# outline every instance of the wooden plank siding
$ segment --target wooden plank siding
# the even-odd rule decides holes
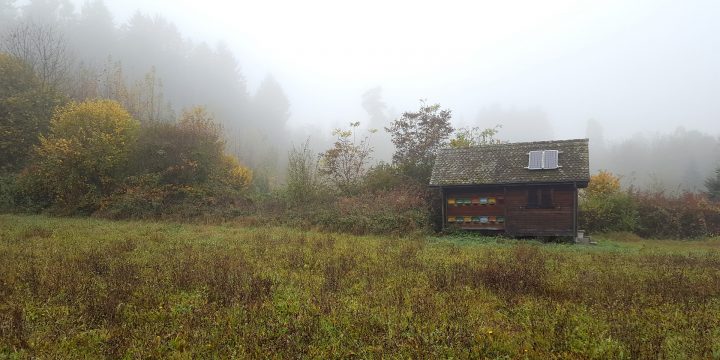
[[[503,233],[513,236],[572,236],[576,233],[577,189],[575,184],[554,184],[536,185],[530,184],[510,186],[444,187],[443,191],[444,197],[443,204],[444,225],[449,226],[448,219],[454,216],[487,216],[504,217],[504,223],[497,223],[479,224],[478,222],[454,224],[462,229],[475,230],[489,230]],[[529,206],[528,199],[531,189],[542,189],[549,190],[551,195],[551,204],[543,208]],[[496,199],[496,205],[452,205],[447,203],[451,199],[466,198],[491,197]]]
[[[529,186],[508,188],[506,197],[507,217],[506,234],[518,236],[530,235],[535,236],[573,236],[574,203],[575,191],[572,185],[546,185],[544,186]],[[528,194],[531,188],[541,188],[550,189],[552,198],[552,206],[548,208],[528,208]]]

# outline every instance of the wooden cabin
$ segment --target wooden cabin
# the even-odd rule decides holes
[[[457,149],[443,149],[438,152],[431,176],[430,186],[439,188],[442,195],[443,228],[454,226],[464,229],[501,233],[513,236],[563,236],[576,237],[578,230],[577,218],[578,210],[578,189],[586,187],[589,181],[589,152],[587,139],[565,140],[497,144]]]

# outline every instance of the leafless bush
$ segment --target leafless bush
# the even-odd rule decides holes
[[[40,80],[43,89],[57,89],[62,86],[69,72],[71,65],[71,61],[65,37],[58,29],[49,24],[40,24],[27,21],[19,24],[3,35],[0,49],[26,62],[37,75]]]

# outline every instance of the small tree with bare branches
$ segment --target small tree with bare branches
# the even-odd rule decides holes
[[[28,64],[34,73],[38,76],[41,85],[44,90],[53,89],[59,89],[63,86],[71,66],[71,62],[67,47],[66,39],[62,33],[50,24],[40,24],[32,22],[23,22],[12,28],[2,37],[0,49],[18,58]]]
[[[333,147],[320,154],[320,162],[319,173],[324,176],[343,193],[348,194],[354,193],[358,188],[359,183],[367,172],[367,166],[370,160],[373,149],[370,144],[369,139],[369,134],[364,136],[359,142],[357,138],[357,129],[361,123],[355,122],[350,124],[350,129],[345,130],[337,129],[333,130],[333,135],[337,137]],[[375,129],[368,132],[374,133]]]

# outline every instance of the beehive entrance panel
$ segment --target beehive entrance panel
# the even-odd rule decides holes
[[[452,191],[447,193],[445,198],[446,214],[446,222],[449,224],[454,224],[464,229],[489,230],[496,230],[500,231],[504,230],[505,202],[502,189],[492,189],[488,190],[468,190]]]

